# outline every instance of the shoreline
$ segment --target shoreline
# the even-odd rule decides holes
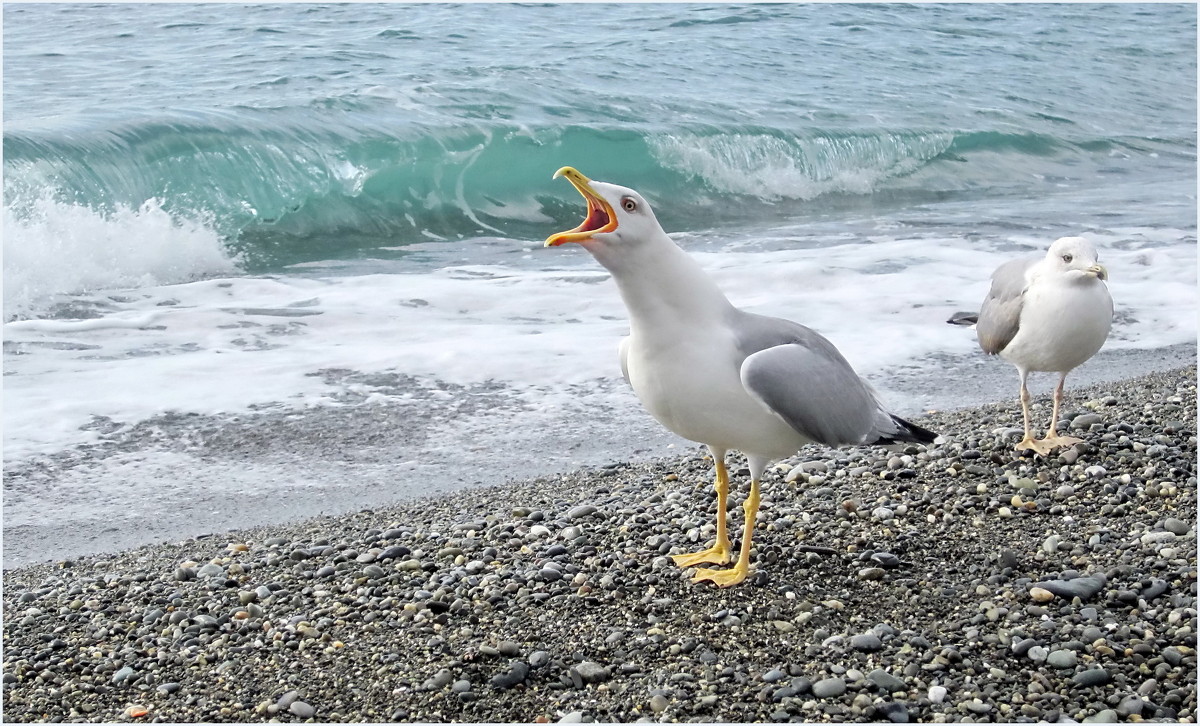
[[[4,571],[4,719],[128,720],[145,708],[148,721],[323,721],[871,721],[1196,720],[1196,367],[1190,367],[1070,390],[1064,413],[1087,442],[1043,460],[1012,452],[1015,400],[935,413],[917,419],[947,437],[930,447],[828,449],[810,446],[765,476],[752,580],[726,590],[691,583],[666,555],[699,549],[712,535],[712,466],[696,449],[672,458],[616,463],[333,515]],[[731,535],[738,537],[745,480],[732,458]],[[1043,428],[1049,417],[1049,398],[1039,395],[1033,410]]]
[[[504,414],[525,404],[510,391],[487,386],[463,389],[447,400],[438,385],[417,382],[402,375],[371,375],[382,392],[402,394],[403,403],[358,404],[348,388],[366,376],[345,371],[327,376],[349,405],[297,411],[253,413],[222,417],[167,414],[124,427],[109,422],[96,443],[29,460],[5,463],[4,568],[96,553],[115,552],[150,543],[356,511],[484,486],[489,482],[515,481],[619,461],[646,462],[695,450],[697,445],[671,434],[646,414],[622,380],[611,383],[619,389],[618,407],[580,403],[581,410],[564,412],[540,430],[511,430],[501,449],[479,446],[479,436],[504,423]],[[917,416],[932,408],[945,411],[999,401],[1019,420],[1016,373],[1007,362],[979,354],[946,358],[931,366],[907,366],[870,378],[889,407],[904,416]],[[1067,406],[1088,386],[1196,363],[1194,343],[1149,350],[1103,350],[1068,377]],[[1039,400],[1048,396],[1052,377],[1034,375],[1030,389]],[[137,486],[119,486],[120,480],[135,480]]]

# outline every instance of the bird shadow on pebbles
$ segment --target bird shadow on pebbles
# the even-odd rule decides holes
[[[1196,370],[1191,367],[1071,392],[1065,425],[1087,442],[1044,458],[1012,451],[1018,409],[1007,404],[933,414],[919,422],[946,435],[931,447],[809,449],[771,469],[764,482],[752,577],[728,590],[693,584],[668,556],[707,545],[715,507],[710,464],[697,451],[681,458],[597,467],[384,508],[7,571],[4,584],[4,719],[129,720],[136,707],[161,720],[474,721],[877,721],[1194,720],[1196,702]],[[731,532],[738,532],[746,482],[732,456]]]

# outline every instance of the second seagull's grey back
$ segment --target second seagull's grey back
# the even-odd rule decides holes
[[[998,354],[1011,342],[1018,332],[1028,269],[1037,263],[1039,258],[1029,257],[1009,261],[998,267],[993,274],[991,288],[981,308],[976,326],[979,343],[983,351],[990,355]]]

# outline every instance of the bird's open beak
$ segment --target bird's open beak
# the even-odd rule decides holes
[[[614,231],[618,224],[616,216],[610,204],[592,189],[590,180],[574,168],[568,166],[560,168],[555,174],[553,178],[565,177],[582,195],[587,203],[587,212],[585,220],[577,228],[552,235],[545,241],[545,246],[556,246],[570,242],[581,242],[590,238],[594,234]]]
[[[1108,274],[1107,269],[1102,265],[1096,264],[1091,266],[1087,270],[1088,274],[1091,274],[1101,280],[1108,280]]]

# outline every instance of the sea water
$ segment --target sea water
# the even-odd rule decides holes
[[[1102,356],[1188,349],[1196,337],[1196,7],[1192,5],[796,5],[8,4],[4,5],[4,511],[7,540],[83,522],[108,523],[120,542],[270,518],[260,509],[238,518],[239,502],[267,496],[274,516],[309,514],[686,446],[651,421],[621,379],[615,351],[628,323],[611,278],[580,247],[543,248],[546,235],[578,225],[585,207],[577,192],[551,175],[562,165],[642,192],[667,231],[704,266],[739,307],[797,320],[825,334],[901,413],[994,400],[998,389],[967,382],[986,368],[1013,388],[1011,367],[978,353],[972,332],[943,323],[954,311],[978,309],[994,267],[1014,255],[1041,254],[1057,236],[1086,235],[1110,271],[1117,320]],[[290,445],[287,426],[243,444],[261,421],[286,421],[341,437],[332,451]],[[370,420],[372,412],[403,411],[379,439],[344,422]],[[172,525],[142,532],[132,518]]]

